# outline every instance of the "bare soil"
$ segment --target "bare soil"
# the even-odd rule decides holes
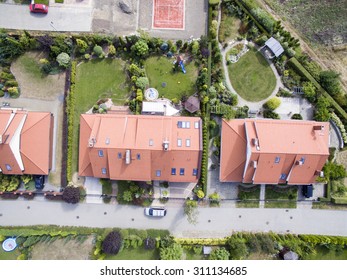
[[[51,243],[43,243],[41,242],[34,246],[31,253],[31,259],[34,260],[86,260],[90,259],[90,256],[92,252],[94,236],[89,236],[82,244],[74,240],[71,240],[67,242],[63,239],[58,239]]]
[[[340,48],[340,50],[333,50],[333,47],[326,46],[322,45],[318,45],[314,46],[312,42],[307,39],[304,34],[301,33],[288,22],[283,20],[264,0],[257,0],[258,3],[269,12],[271,13],[276,20],[281,20],[282,24],[285,28],[288,31],[295,37],[299,39],[303,52],[307,53],[309,56],[319,64],[320,64],[323,69],[331,69],[341,74],[341,81],[344,91],[347,92],[347,52],[346,48]]]
[[[17,59],[11,66],[11,70],[19,84],[21,91],[21,97],[34,98],[42,100],[56,100],[58,96],[63,94],[64,90],[65,80],[65,72],[59,74],[53,75],[47,75],[41,74],[38,70],[39,64],[39,60],[45,57],[44,53],[40,52],[27,52]],[[31,65],[27,62],[32,62],[32,65]]]

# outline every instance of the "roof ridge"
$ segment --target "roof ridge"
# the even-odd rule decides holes
[[[238,165],[230,172],[225,176],[224,177],[223,179],[225,179],[238,168],[243,164],[245,164],[246,160],[243,161]],[[221,179],[222,181],[222,178]]]
[[[20,152],[22,156],[23,156],[34,165],[39,169],[45,174],[47,173],[45,171],[40,168],[42,167],[40,167],[36,164],[26,155],[21,151]],[[23,172],[24,174],[25,170],[24,168],[24,172]],[[25,166],[23,167],[25,168]]]
[[[50,113],[46,112],[48,113],[42,118],[41,118],[30,126],[24,130],[24,129],[22,130],[21,135],[23,135],[24,134],[35,126],[37,125],[48,117],[50,117]],[[26,121],[25,123],[27,123]]]

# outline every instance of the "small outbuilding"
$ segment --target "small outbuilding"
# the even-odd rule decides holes
[[[191,95],[184,104],[185,109],[189,112],[192,113],[193,113],[199,110],[200,108],[200,101],[198,97]]]
[[[271,59],[279,57],[284,51],[284,50],[280,43],[274,38],[272,37],[266,41],[264,46],[261,49],[262,54],[269,59]]]

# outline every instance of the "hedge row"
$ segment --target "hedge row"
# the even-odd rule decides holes
[[[346,120],[347,120],[347,114],[335,100],[329,95],[313,77],[300,63],[295,57],[290,58],[287,63],[295,70],[296,70],[299,75],[305,79],[313,83],[316,87],[323,95],[325,97],[328,99],[330,103],[339,114]]]
[[[347,198],[336,197],[332,197],[331,200],[333,203],[338,204],[347,204]]]
[[[225,245],[228,239],[229,238],[174,238],[174,241],[179,244],[182,245],[203,245],[220,246]]]
[[[71,180],[72,178],[72,160],[73,138],[74,140],[73,133],[74,125],[75,105],[76,101],[75,100],[75,86],[76,70],[77,62],[73,61],[71,65],[70,91],[67,98],[67,105],[66,112],[68,117],[67,120],[68,125],[67,148],[67,164],[66,168],[67,172],[67,180]]]

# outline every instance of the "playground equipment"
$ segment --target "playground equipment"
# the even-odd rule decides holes
[[[181,56],[178,56],[177,58],[177,62],[178,64],[181,68],[183,73],[186,74],[186,70],[184,65],[183,60]]]
[[[7,252],[13,251],[17,246],[16,239],[17,238],[9,238],[5,240],[4,241],[2,245],[3,250]]]

